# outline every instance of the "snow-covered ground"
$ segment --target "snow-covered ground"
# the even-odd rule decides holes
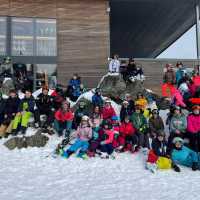
[[[158,171],[155,175],[144,169],[144,159],[142,153],[132,154],[126,153],[117,155],[115,160],[103,160],[99,158],[94,158],[86,160],[82,160],[73,156],[68,160],[60,157],[56,158],[48,156],[61,139],[54,135],[51,138],[47,146],[43,148],[32,148],[10,151],[2,145],[5,139],[0,141],[0,200],[88,200],[122,200],[126,199],[135,200],[185,200],[200,200],[200,171],[193,172],[192,170],[182,167],[182,173],[177,173],[171,170],[165,171]],[[166,118],[166,111],[161,111],[161,115]],[[29,135],[34,131],[29,129]]]

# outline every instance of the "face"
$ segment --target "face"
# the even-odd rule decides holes
[[[94,111],[95,113],[99,113],[99,109],[100,110],[98,106],[96,107],[95,107]]]
[[[135,111],[136,113],[140,113],[140,109],[136,109]]]
[[[180,114],[180,110],[177,109],[173,112],[177,115],[179,115]]]
[[[44,89],[43,92],[44,95],[48,95],[48,90]]]
[[[63,104],[63,109],[66,110],[69,108],[68,104],[66,103]]]
[[[157,117],[158,113],[156,112],[154,112],[152,113],[154,117]]]
[[[165,140],[164,139],[164,136],[160,136],[162,135],[158,136],[158,140],[161,141]]]
[[[106,107],[110,107],[110,103],[108,102],[106,102],[105,105]]]
[[[175,147],[179,149],[180,147],[181,149],[182,145],[180,142],[176,142],[175,145]]]
[[[128,117],[126,117],[125,120],[126,123],[130,123],[128,122],[130,121]]]
[[[16,96],[16,93],[12,92],[11,94],[10,92],[10,97],[13,98],[17,97]]]
[[[123,104],[126,109],[128,106],[128,105],[129,104],[125,103]]]
[[[118,59],[118,56],[116,55],[114,55],[114,59]]]
[[[108,125],[104,125],[104,129],[108,129]]]
[[[76,74],[75,76],[74,74],[73,79],[76,80],[77,78]]]
[[[30,91],[26,91],[25,93],[25,97],[28,98],[32,97],[31,96],[31,92]]]
[[[88,123],[88,121],[84,120],[82,120],[82,125],[87,125]]]
[[[194,109],[193,112],[195,115],[199,115],[200,113],[199,109]]]

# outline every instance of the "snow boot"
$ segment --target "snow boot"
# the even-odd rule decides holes
[[[24,136],[26,134],[26,130],[27,128],[23,126],[21,128],[21,132]]]

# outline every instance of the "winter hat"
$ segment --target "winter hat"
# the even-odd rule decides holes
[[[82,118],[82,121],[88,121],[89,119],[90,118],[86,115],[85,114]]]
[[[125,100],[123,102],[124,106],[125,105],[129,104],[129,102]]]
[[[111,103],[111,99],[110,98],[106,98],[105,103]]]
[[[151,111],[154,115],[154,113],[159,114],[159,113],[158,109],[154,109]]]
[[[179,143],[183,144],[184,143],[183,139],[179,137],[175,137],[173,140],[173,144]]]
[[[181,108],[179,106],[175,106],[174,109],[175,110],[177,110],[181,111]]]
[[[193,107],[192,105],[192,110],[196,110],[196,109],[200,110],[200,106],[198,105],[194,105]]]

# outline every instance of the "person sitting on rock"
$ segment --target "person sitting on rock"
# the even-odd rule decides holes
[[[66,101],[63,101],[62,104],[61,108],[56,111],[55,114],[54,127],[57,132],[59,137],[64,135],[62,134],[64,134],[65,138],[69,138],[71,132],[72,124],[74,118],[74,114],[70,108],[70,103]]]
[[[148,104],[148,101],[147,100],[142,93],[139,92],[137,95],[137,99],[135,101],[135,105],[141,106],[139,107],[144,111],[146,108]]]
[[[0,136],[3,137],[7,137],[12,132],[13,120],[18,112],[19,104],[20,104],[20,100],[17,95],[15,90],[10,90],[9,94],[9,98],[5,101],[4,110],[4,120],[0,127]]]
[[[88,116],[83,116],[81,120],[81,122],[77,130],[77,131],[74,132],[73,135],[76,139],[75,143],[65,151],[62,152],[61,155],[66,158],[68,158],[74,153],[79,150],[77,157],[83,158],[83,159],[88,155],[86,155],[89,145],[89,141],[92,137],[92,129],[91,124],[89,120],[90,120]]]
[[[102,109],[103,105],[103,102],[104,104],[100,89],[98,88],[96,88],[95,93],[92,97],[92,103],[94,107],[97,106],[101,107]]]
[[[111,60],[109,64],[109,72],[112,73],[119,73],[120,65],[120,61],[118,60],[119,58],[119,56],[115,54]]]
[[[76,129],[77,129],[77,128],[80,124],[81,120],[83,116],[89,116],[89,113],[87,108],[86,107],[86,103],[84,101],[80,101],[79,104],[78,108],[75,112],[75,114],[73,122],[73,128]]]
[[[153,109],[152,111],[152,115],[149,120],[149,129],[150,137],[152,138],[156,138],[157,134],[162,131],[164,131],[164,123],[162,119],[159,115],[159,111],[157,109]]]
[[[36,104],[37,108],[35,111],[35,121],[36,127],[42,127],[41,121],[40,118],[41,115],[46,115],[47,117],[47,119],[43,127],[47,128],[51,128],[53,121],[53,109],[52,105],[53,99],[49,94],[48,96],[48,91],[49,91],[48,87],[44,86],[42,89],[42,93],[38,95],[38,96],[36,100]]]
[[[175,85],[176,80],[175,73],[172,67],[172,64],[167,64],[166,67],[166,71],[164,72],[163,79],[162,92],[162,96],[165,97],[170,97],[173,92],[175,88],[174,83]]]
[[[14,135],[16,135],[19,128],[22,134],[25,134],[28,124],[29,120],[32,117],[30,116],[34,116],[34,114],[36,107],[35,100],[30,90],[26,90],[25,95],[25,96],[21,101],[19,107],[18,112],[15,117],[14,120],[13,125],[13,129],[12,131]]]
[[[113,116],[117,116],[116,115],[115,111],[111,104],[111,101],[108,97],[105,101],[105,106],[104,104],[102,112],[103,118],[103,120],[111,120]]]
[[[171,151],[171,158],[174,164],[179,165],[181,165],[192,168],[193,171],[195,171],[200,169],[200,159],[197,153],[192,150],[184,145],[184,143],[183,139],[179,137],[175,137],[173,140],[173,147]]]

